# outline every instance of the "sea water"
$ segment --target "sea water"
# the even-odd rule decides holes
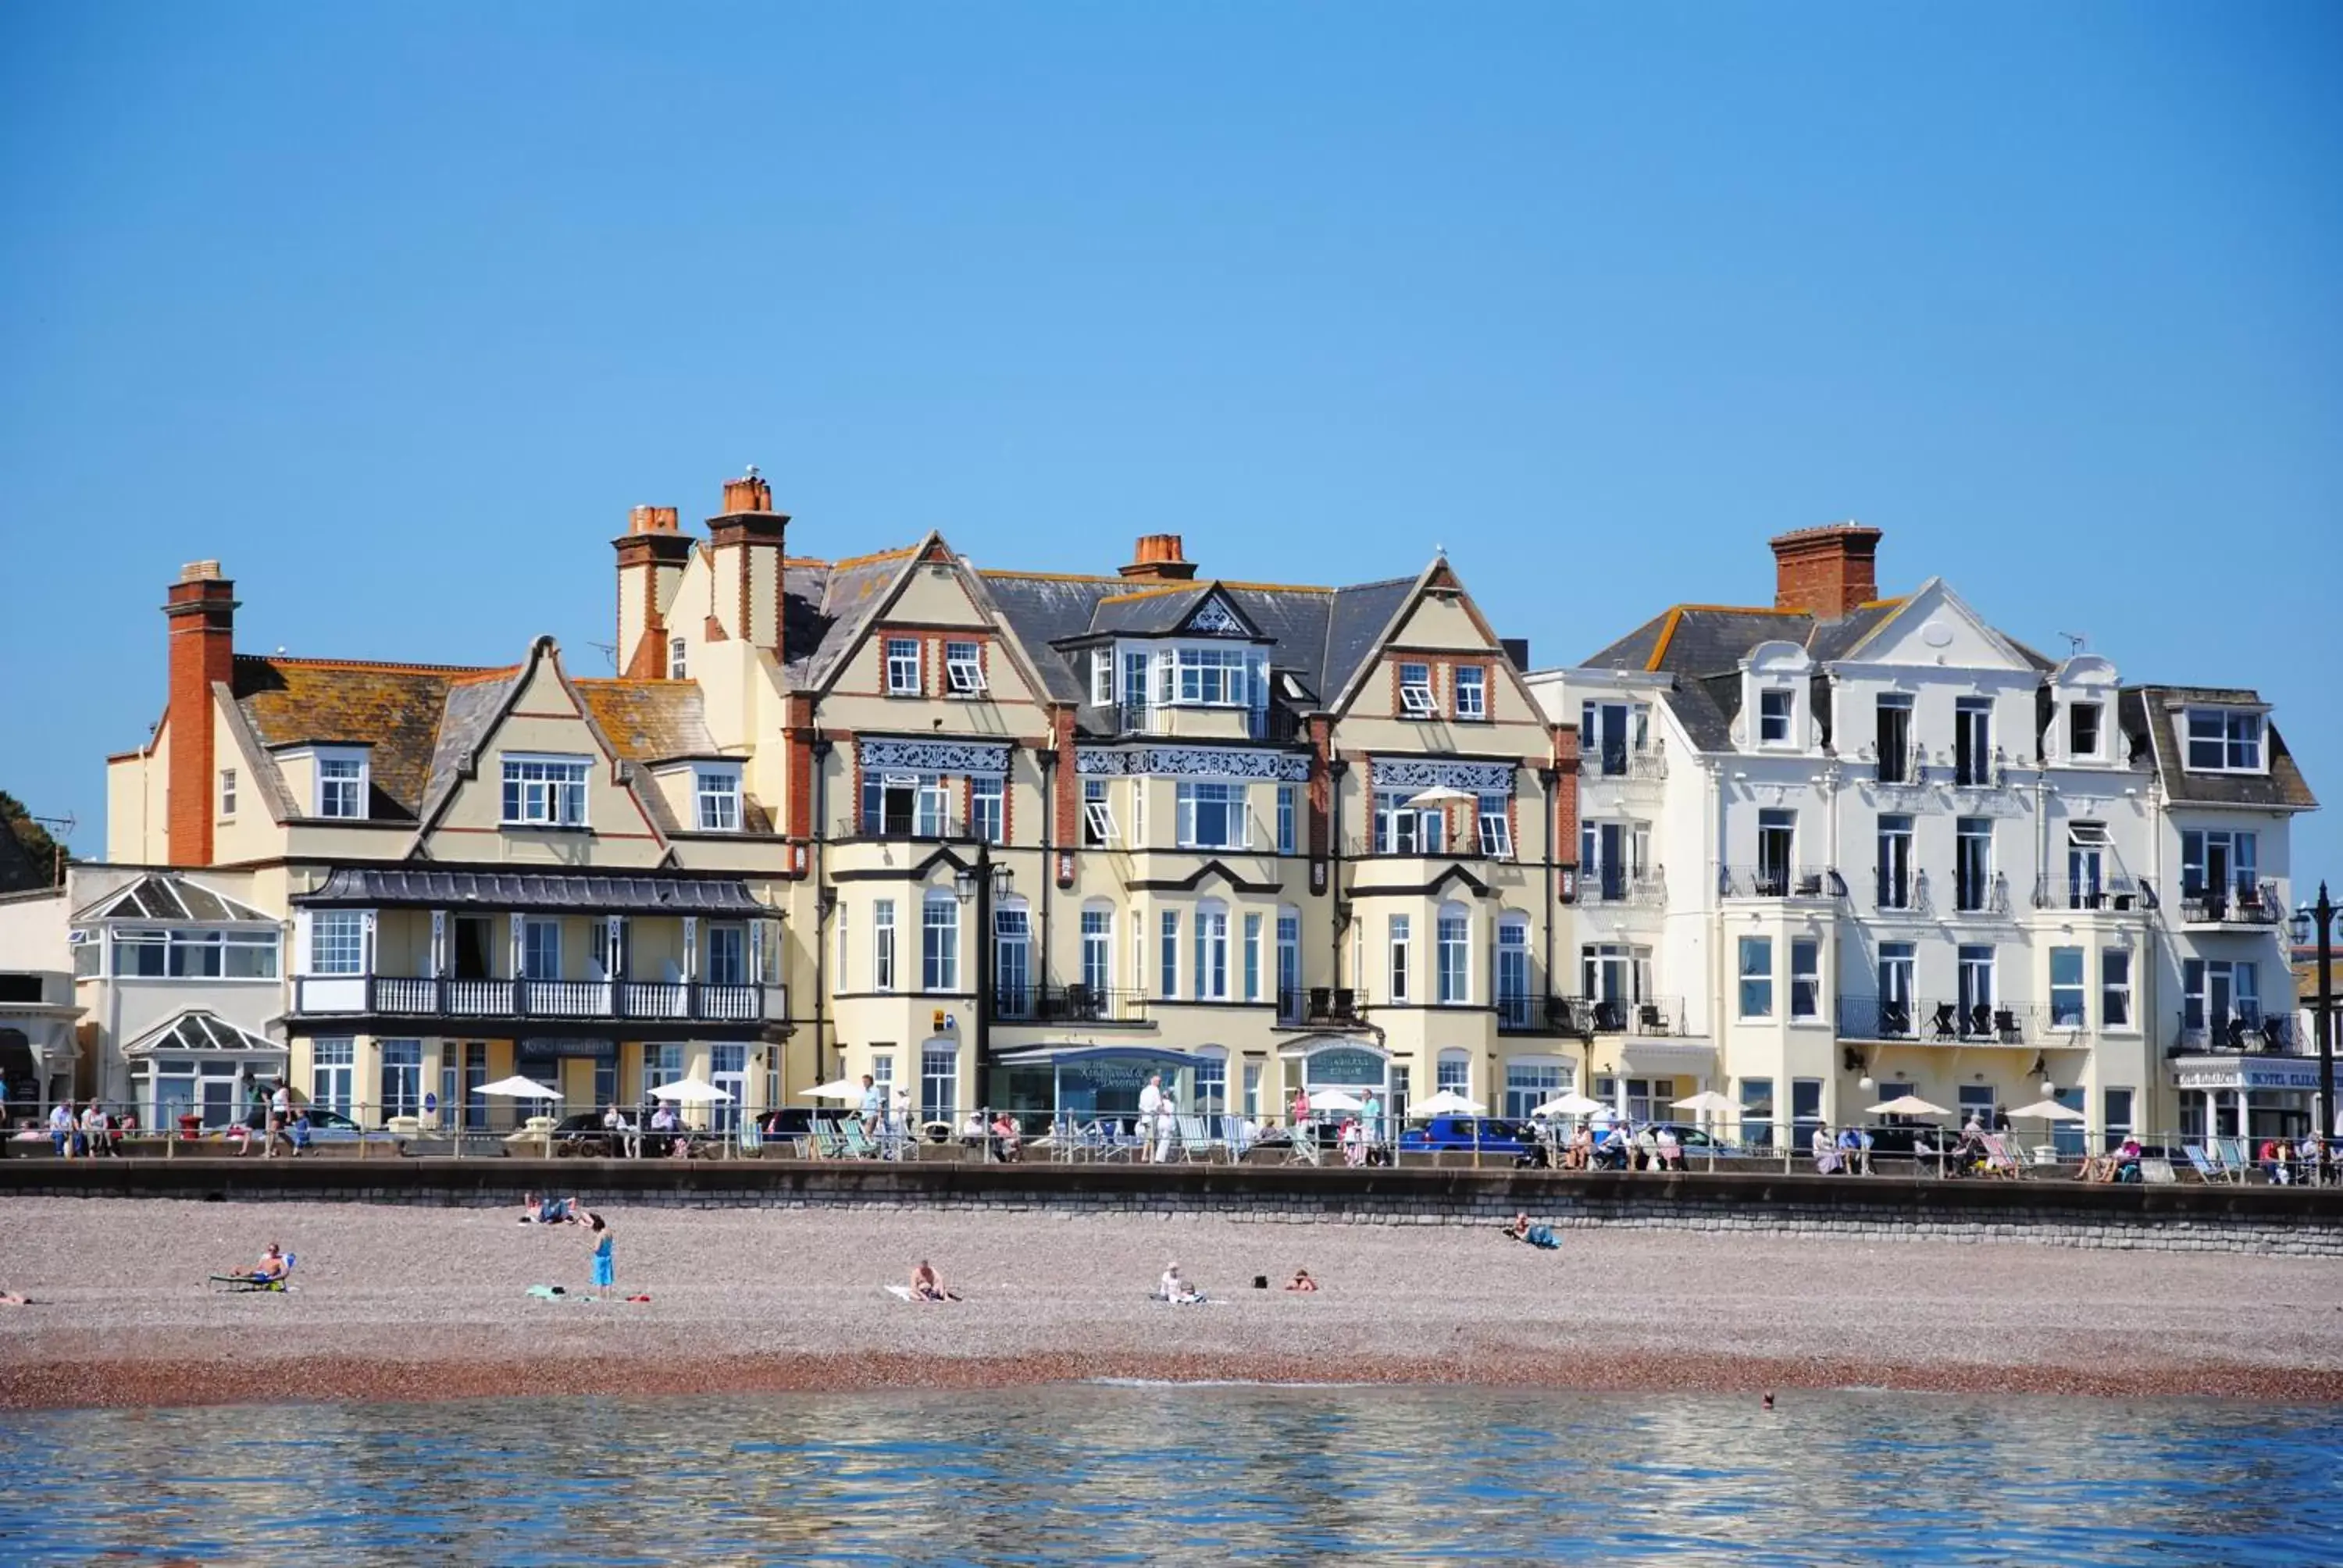
[[[1754,1395],[1596,1395],[1471,1388],[1074,1385],[972,1392],[598,1399],[35,1412],[0,1417],[0,1561],[26,1562],[651,1563],[685,1562],[957,1563],[1728,1561],[1739,1563],[2333,1563],[2343,1560],[2343,1410],[2217,1402],[1785,1392],[1768,1412]]]

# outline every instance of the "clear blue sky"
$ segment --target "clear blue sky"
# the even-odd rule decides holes
[[[102,851],[103,755],[139,744],[164,701],[163,588],[184,559],[219,557],[240,586],[242,645],[307,654],[501,663],[549,630],[587,673],[611,633],[611,538],[638,501],[711,512],[722,477],[762,464],[804,553],[859,553],[937,528],[982,564],[1104,569],[1144,531],[1179,530],[1207,572],[1313,581],[1413,573],[1443,543],[1492,618],[1548,664],[1577,659],[1673,600],[1765,602],[1772,532],[1851,516],[1884,528],[1883,588],[1942,574],[1998,624],[2049,651],[2080,630],[2129,678],[2258,686],[2323,795],[2343,803],[2343,708],[2308,639],[2334,634],[2343,483],[2343,7],[2324,4],[1409,5],[121,5],[61,0],[0,6],[0,788],[82,821],[75,849]],[[2298,869],[2343,873],[2333,811],[2302,824]]]

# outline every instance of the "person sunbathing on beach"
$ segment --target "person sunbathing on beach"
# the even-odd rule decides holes
[[[1160,1298],[1173,1304],[1195,1304],[1205,1301],[1203,1294],[1181,1276],[1176,1261],[1169,1262],[1160,1282]]]
[[[287,1262],[279,1243],[272,1241],[266,1251],[250,1271],[248,1277],[256,1282],[270,1282],[282,1278],[287,1269]]]
[[[1319,1284],[1305,1268],[1299,1268],[1285,1289],[1289,1292],[1314,1292],[1320,1290]]]
[[[0,1306],[15,1307],[26,1306],[31,1304],[30,1299],[23,1294],[5,1291],[0,1291]]]
[[[1518,1212],[1513,1223],[1505,1228],[1503,1232],[1508,1239],[1532,1245],[1542,1250],[1553,1250],[1559,1247],[1559,1241],[1549,1227],[1543,1225],[1532,1225],[1525,1212]]]
[[[910,1288],[914,1300],[930,1302],[960,1302],[962,1298],[944,1286],[929,1261],[923,1259],[912,1272]]]

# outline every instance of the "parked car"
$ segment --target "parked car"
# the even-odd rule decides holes
[[[314,1105],[308,1105],[311,1143],[397,1142],[397,1136],[384,1129],[367,1129],[345,1114]],[[266,1106],[254,1106],[245,1115],[241,1123],[247,1136],[256,1139],[264,1131],[267,1112]],[[207,1134],[215,1138],[226,1138],[227,1132]],[[285,1136],[289,1141],[291,1135],[289,1126]]]
[[[550,1135],[554,1157],[618,1157],[623,1155],[625,1133],[612,1131],[604,1126],[605,1111],[596,1110],[574,1113],[558,1121]],[[638,1134],[641,1153],[646,1157],[668,1155],[676,1135],[642,1129]],[[636,1117],[639,1128],[642,1117]]]
[[[1399,1141],[1402,1152],[1479,1152],[1485,1154],[1517,1156],[1532,1153],[1540,1146],[1537,1132],[1533,1123],[1503,1119],[1442,1114],[1403,1130]]]

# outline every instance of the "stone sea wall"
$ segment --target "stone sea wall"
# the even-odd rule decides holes
[[[706,1162],[424,1159],[371,1160],[0,1161],[0,1195],[141,1197],[222,1201],[339,1201],[517,1208],[527,1191],[577,1194],[588,1206],[897,1210],[1114,1215],[1168,1221],[1203,1215],[1267,1224],[1495,1225],[1521,1211],[1558,1229],[1593,1226],[1895,1241],[2008,1241],[2075,1247],[2343,1256],[2343,1191],[2250,1186],[2084,1186],[2066,1180],[1979,1181],[1737,1173],[1564,1175],[1495,1170],[1332,1170],[1266,1166],[991,1165],[950,1163]]]

